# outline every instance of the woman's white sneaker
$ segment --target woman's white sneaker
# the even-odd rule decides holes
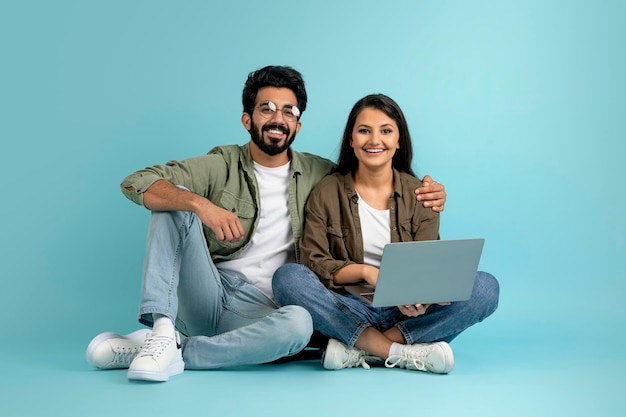
[[[166,381],[172,376],[182,373],[184,369],[180,339],[178,332],[174,332],[174,336],[152,332],[147,337],[140,351],[130,365],[128,372],[128,378],[132,380],[159,381],[158,382]]]
[[[434,343],[428,343],[408,345],[404,346],[401,355],[391,356],[385,361],[385,366],[390,368],[397,367],[413,370],[425,371],[434,373],[445,374],[451,372],[454,366],[454,360],[453,351],[447,342],[436,342]]]
[[[349,348],[338,340],[334,339],[330,339],[322,358],[322,362],[325,369],[334,370],[361,366],[367,369],[371,368],[365,360],[368,353],[355,348]]]

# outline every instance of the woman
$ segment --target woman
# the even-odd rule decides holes
[[[386,366],[441,373],[449,373],[454,365],[453,353],[448,343],[462,331],[490,315],[497,307],[498,283],[490,274],[478,272],[471,300],[440,305],[410,305],[375,309],[342,289],[343,285],[365,281],[375,287],[384,245],[390,242],[439,239],[439,214],[422,206],[415,198],[413,190],[422,184],[412,171],[412,144],[406,120],[397,103],[385,95],[368,95],[357,102],[350,113],[343,137],[336,173],[323,179],[312,192],[307,203],[304,231],[300,241],[301,265],[289,264],[277,269],[273,279],[273,290],[276,301],[281,305],[295,304],[305,307],[312,315],[315,329],[330,338],[323,360],[326,369],[340,369],[359,365],[370,368],[366,360],[374,361],[385,359]]]

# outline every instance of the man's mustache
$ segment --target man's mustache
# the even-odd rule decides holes
[[[266,125],[263,127],[263,131],[274,130],[279,130],[284,134],[289,134],[289,129],[285,126],[273,123],[273,124]]]

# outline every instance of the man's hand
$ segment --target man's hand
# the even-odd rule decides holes
[[[204,197],[191,192],[181,187],[177,187],[167,180],[162,179],[153,183],[144,193],[144,204],[147,209],[158,211],[188,211],[193,212],[197,215],[201,222],[211,229],[215,234],[218,240],[226,242],[235,242],[241,240],[244,235],[244,231],[237,215],[214,204]]]
[[[433,211],[440,212],[444,211],[445,202],[447,196],[444,185],[436,182],[427,174],[422,180],[423,186],[415,190],[417,201],[423,201],[424,207],[431,207]]]
[[[236,242],[242,239],[244,235],[244,231],[237,215],[234,213],[215,205],[208,200],[205,201],[209,204],[203,204],[201,208],[196,210],[196,214],[200,220],[214,232],[217,239],[226,242]]]

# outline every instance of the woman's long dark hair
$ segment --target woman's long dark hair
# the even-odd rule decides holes
[[[395,121],[399,130],[399,147],[393,157],[392,164],[394,168],[401,172],[405,172],[413,176],[416,176],[411,167],[412,159],[412,142],[405,117],[402,111],[396,102],[388,96],[381,94],[371,94],[359,100],[353,107],[348,117],[344,132],[339,156],[337,169],[340,173],[345,174],[356,171],[359,162],[351,145],[352,132],[354,128],[358,115],[366,108],[370,108],[380,110]]]

